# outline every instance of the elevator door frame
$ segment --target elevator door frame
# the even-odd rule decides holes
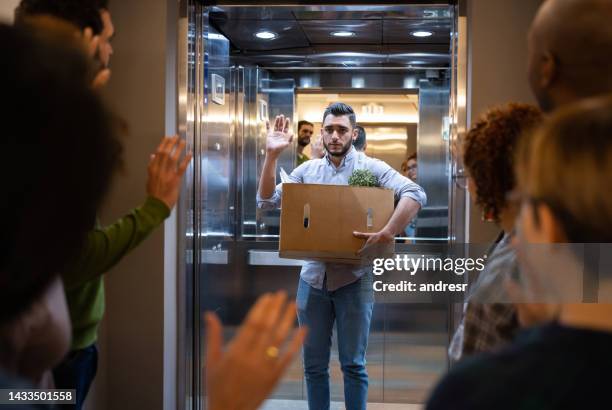
[[[179,409],[200,409],[205,407],[199,392],[203,382],[200,371],[201,321],[198,316],[199,304],[197,295],[199,263],[193,263],[200,260],[199,234],[194,223],[200,218],[196,200],[201,194],[198,189],[201,170],[194,160],[194,166],[190,168],[185,179],[194,182],[180,199],[179,209],[187,209],[179,217],[179,261],[184,261],[184,267],[179,269],[178,320],[178,336],[179,355],[177,380]],[[186,139],[188,144],[195,152],[198,148],[198,134],[197,120],[203,108],[202,103],[198,98],[203,81],[202,59],[198,58],[204,52],[203,48],[202,27],[202,4],[219,5],[219,2],[200,2],[196,0],[180,0],[179,12],[178,67],[177,74],[178,92],[178,127],[180,135]],[[444,2],[427,0],[410,2],[414,4],[455,4],[455,34],[452,44],[451,108],[449,115],[451,119],[451,144],[458,142],[467,129],[468,97],[467,43],[467,13],[466,0]],[[452,182],[449,192],[449,235],[451,244],[466,243],[469,209],[466,191],[456,182],[462,175],[462,166],[458,160],[456,152],[451,152]],[[373,5],[371,1],[356,1],[348,2],[320,1],[322,5],[354,4]],[[458,310],[449,305],[450,330],[454,328]],[[221,1],[223,5],[245,4],[243,2]],[[274,5],[272,1],[264,1],[255,6]],[[295,5],[305,5],[310,2],[299,2]]]

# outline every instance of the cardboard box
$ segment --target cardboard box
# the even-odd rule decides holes
[[[364,246],[365,240],[353,236],[353,231],[376,233],[384,227],[394,212],[394,194],[392,190],[380,188],[314,184],[284,183],[283,188],[280,233],[279,256],[283,258],[359,264],[362,258],[355,253]]]

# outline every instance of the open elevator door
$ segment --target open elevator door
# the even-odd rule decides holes
[[[244,28],[258,18],[278,21],[293,15],[297,23],[317,31],[334,21],[346,22],[357,13],[384,27],[385,15],[392,21],[397,36],[397,28],[441,24],[457,37],[457,8],[453,4],[426,2],[389,8],[369,2],[355,2],[351,5],[231,7],[231,2],[211,6],[186,0],[181,25],[186,42],[182,59],[185,65],[181,128],[194,148],[195,157],[184,221],[186,259],[182,318],[184,325],[179,342],[183,363],[178,384],[184,395],[182,408],[204,408],[206,394],[202,378],[206,363],[202,355],[204,330],[200,318],[205,309],[216,311],[227,326],[226,339],[231,337],[257,296],[267,291],[284,288],[294,295],[300,268],[299,261],[278,259],[278,211],[257,211],[255,200],[258,178],[265,153],[265,121],[281,113],[296,119],[295,91],[303,86],[300,73],[319,75],[321,89],[339,84],[348,72],[362,72],[375,88],[407,87],[398,74],[407,68],[387,67],[378,71],[366,66],[355,67],[345,57],[340,68],[327,63],[337,58],[329,48],[310,57],[288,52],[236,52],[235,38],[212,18],[215,13],[228,12],[230,28]],[[375,308],[367,360],[370,377],[370,401],[385,403],[418,403],[423,401],[429,389],[446,367],[446,346],[452,327],[449,305],[439,304],[430,309],[422,300],[414,303],[381,303]],[[459,231],[453,203],[456,188],[450,180],[457,167],[450,146],[455,135],[453,114],[456,109],[456,64],[451,41],[447,51],[449,65],[427,62],[421,68],[415,63],[412,68],[420,97],[419,148],[419,157],[428,158],[427,147],[437,144],[440,148],[428,154],[439,158],[422,164],[433,168],[421,182],[431,192],[438,189],[441,202],[423,214],[424,227],[433,224],[445,228],[425,237],[430,241],[452,242]],[[297,405],[306,398],[301,363],[297,360],[267,405],[271,409]],[[342,383],[335,352],[330,363],[333,401],[342,401]],[[284,152],[279,164],[289,173],[295,164],[295,147]],[[402,58],[402,53],[389,48],[386,59]],[[335,17],[318,23],[312,21],[327,14]],[[353,45],[350,58],[358,62]],[[351,81],[339,87],[352,87]],[[416,88],[412,80],[407,88]]]

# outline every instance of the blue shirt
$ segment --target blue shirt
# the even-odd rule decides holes
[[[413,199],[423,207],[426,202],[426,194],[421,187],[392,168],[384,162],[367,156],[351,147],[343,159],[339,167],[335,166],[327,154],[324,158],[309,160],[295,168],[289,176],[290,183],[303,183],[339,185],[348,185],[348,180],[355,169],[365,169],[370,171],[378,180],[380,186],[384,188],[393,189],[396,200],[406,197]],[[327,289],[331,291],[354,282],[371,269],[371,266],[364,266],[310,261],[306,261],[302,267],[301,274],[302,279],[315,288],[322,289],[326,272],[327,274]],[[282,188],[282,183],[277,185],[272,197],[267,199],[257,196],[257,203],[259,208],[268,209],[280,208],[281,204]]]

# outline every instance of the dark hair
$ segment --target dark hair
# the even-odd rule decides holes
[[[4,200],[0,201],[0,214],[5,216],[0,233],[0,323],[10,320],[30,306],[68,262],[76,257],[87,233],[93,226],[97,209],[109,186],[111,177],[120,159],[121,145],[114,133],[110,115],[99,98],[90,88],[90,59],[80,50],[34,30],[0,24],[0,47],[3,51],[3,58],[0,64],[0,87],[6,100],[10,102],[0,114],[3,128],[0,149],[6,155],[0,163],[0,174],[5,176],[2,187]]]
[[[411,160],[415,160],[416,162],[417,158],[417,154],[415,151],[414,153],[407,157],[406,159],[406,163]]]
[[[357,150],[361,150],[365,147],[366,141],[366,134],[365,130],[362,126],[358,125],[354,126],[358,131],[358,133],[357,138],[353,141],[353,145]]]
[[[97,35],[101,33],[103,29],[103,22],[100,13],[100,9],[108,9],[108,0],[22,0],[15,11],[15,23],[22,23],[26,18],[38,15],[50,15],[70,22],[82,30],[88,27],[92,28],[93,34]]]
[[[466,136],[464,148],[464,163],[470,176],[475,183],[477,192],[476,203],[483,208],[484,213],[491,216],[494,220],[498,221],[501,210],[506,206],[506,195],[515,187],[514,160],[515,149],[522,134],[526,133],[539,126],[543,120],[543,114],[537,107],[526,104],[511,103],[503,106],[494,108],[489,111],[471,128]]]
[[[301,126],[308,125],[314,127],[314,126],[311,122],[304,120],[302,120],[298,122],[298,131],[303,127]]]
[[[351,106],[348,105],[341,102],[336,102],[338,103],[333,103],[328,106],[325,111],[323,115],[323,124],[327,116],[331,114],[335,116],[348,116],[352,127],[355,128],[356,124],[356,116]]]

